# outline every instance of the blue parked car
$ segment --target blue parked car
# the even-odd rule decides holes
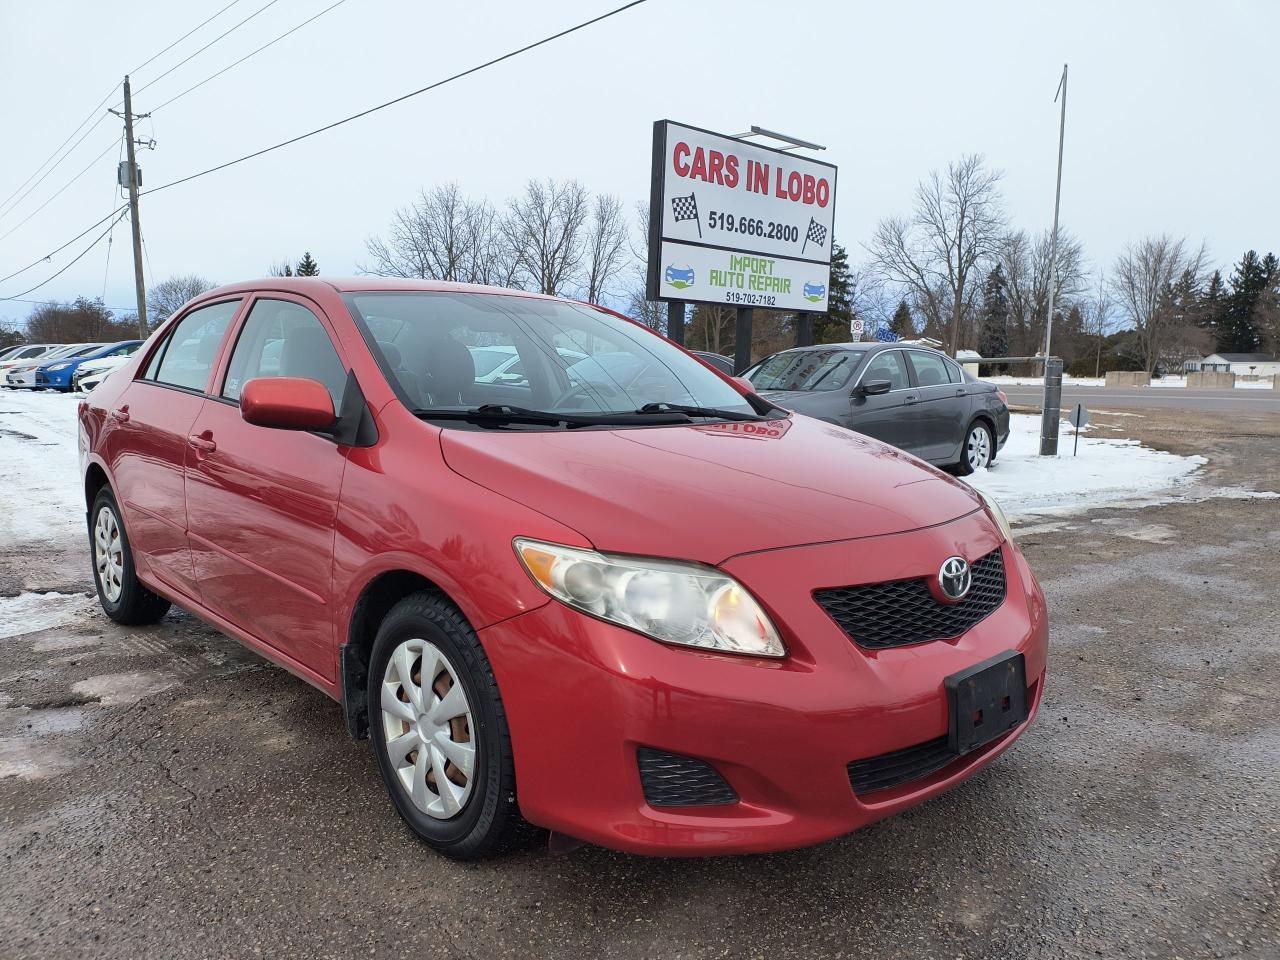
[[[40,366],[35,372],[34,389],[52,389],[66,392],[72,390],[72,377],[82,363],[107,357],[128,356],[135,352],[145,341],[139,340],[130,340],[103,346],[97,350],[83,355],[72,356],[54,360]]]

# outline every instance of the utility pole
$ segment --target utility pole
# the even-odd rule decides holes
[[[1055,364],[1051,359],[1051,339],[1057,278],[1056,269],[1056,252],[1058,236],[1067,90],[1068,65],[1064,64],[1060,85],[1054,101],[1061,95],[1060,130],[1053,224],[1050,243],[1048,308],[1044,344],[1045,370],[1040,455],[1057,456],[1059,409],[1061,399],[1061,363]]]
[[[127,183],[130,211],[138,324],[140,337],[145,340],[149,334],[146,305],[146,294],[143,269],[142,241],[139,216],[138,171],[136,159],[133,125],[134,116],[131,107],[130,78],[126,75],[123,83],[124,115],[127,157]]]

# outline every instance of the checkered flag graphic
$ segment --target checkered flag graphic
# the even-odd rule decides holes
[[[694,220],[697,226],[699,238],[702,237],[695,196],[692,192],[691,194],[685,197],[676,196],[671,199],[674,218],[677,223],[686,220]]]
[[[802,246],[802,254],[804,251],[808,242],[813,242],[820,246],[824,246],[827,235],[827,228],[811,218],[809,226],[807,230],[805,242]]]

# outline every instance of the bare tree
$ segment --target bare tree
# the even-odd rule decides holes
[[[197,275],[189,274],[180,276],[175,275],[151,286],[147,293],[147,309],[149,322],[154,326],[165,320],[176,312],[186,302],[215,287],[215,283]]]
[[[1024,230],[1009,231],[1000,238],[996,258],[1006,277],[1014,342],[1010,347],[1016,353],[1034,354],[1042,351],[1050,288],[1054,288],[1055,313],[1065,314],[1088,286],[1082,243],[1060,227],[1057,247],[1056,266],[1050,277],[1051,229],[1032,240]]]
[[[471,201],[463,196],[457,184],[449,183],[421,192],[416,202],[395,212],[387,238],[371,238],[365,244],[372,263],[361,268],[366,272],[381,276],[425,278],[459,282],[492,282],[495,266],[491,259],[496,251],[494,243],[495,213],[487,201]]]
[[[926,328],[946,329],[949,351],[954,355],[960,343],[962,321],[972,313],[981,285],[970,281],[976,269],[993,254],[1005,226],[998,186],[1002,173],[988,168],[982,155],[968,155],[948,165],[945,174],[935,171],[918,185],[911,218],[888,218],[878,225],[870,247],[871,263],[885,279],[905,287],[926,319]]]
[[[1154,373],[1168,346],[1185,338],[1179,328],[1190,323],[1179,305],[1179,284],[1196,283],[1202,273],[1206,254],[1204,246],[1191,250],[1184,239],[1161,234],[1128,244],[1112,271],[1110,287],[1120,310],[1133,325],[1138,356],[1148,374]]]
[[[1107,337],[1113,332],[1115,322],[1114,305],[1105,273],[1099,273],[1096,287],[1090,299],[1086,300],[1081,307],[1085,335],[1093,340],[1095,363],[1095,378],[1101,376],[1101,353]]]
[[[585,243],[583,231],[589,217],[589,204],[587,190],[577,181],[559,182],[548,180],[529,180],[523,195],[512,200],[499,228],[517,258],[521,275],[528,287],[543,293],[555,295],[566,293],[575,280],[582,265]]]
[[[586,237],[583,264],[585,287],[585,298],[588,302],[599,303],[605,299],[607,289],[617,277],[626,259],[627,225],[621,202],[617,197],[606,194],[598,194],[595,199]]]

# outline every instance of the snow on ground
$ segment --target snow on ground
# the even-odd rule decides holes
[[[0,540],[7,548],[42,542],[64,547],[86,537],[83,489],[78,470],[76,408],[80,397],[73,395],[14,391],[0,389]]]
[[[1081,433],[1078,456],[1072,456],[1073,430],[1067,422],[1061,424],[1058,457],[1039,457],[1040,416],[1012,414],[1010,436],[991,468],[964,479],[997,501],[1012,521],[1037,515],[1073,512],[1098,507],[1149,502],[1154,497],[1184,484],[1206,460],[1199,456],[1182,456],[1145,447],[1135,440],[1097,438]]]
[[[1000,385],[1025,386],[1043,386],[1043,377],[988,376],[980,378],[985,382]],[[1063,386],[1096,387],[1105,386],[1105,378],[1075,377],[1063,375]],[[1186,388],[1186,376],[1167,376],[1162,378],[1152,379],[1150,386],[1164,388]],[[1272,389],[1272,382],[1270,378],[1254,381],[1245,381],[1237,378],[1234,387],[1244,389]]]

